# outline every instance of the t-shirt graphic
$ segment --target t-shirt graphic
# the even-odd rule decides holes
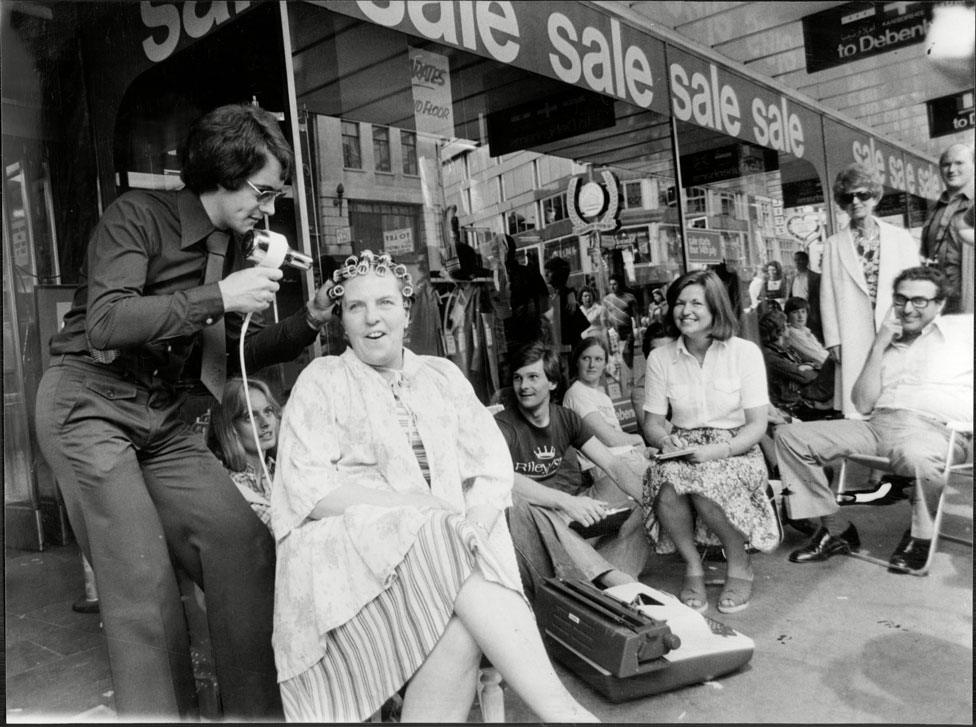
[[[496,420],[507,442],[514,464],[514,471],[547,486],[576,495],[586,487],[576,450],[594,435],[592,429],[575,413],[561,406],[550,404],[550,421],[547,427],[536,427],[527,420],[516,407],[508,408],[496,415]]]

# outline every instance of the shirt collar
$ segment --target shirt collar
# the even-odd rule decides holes
[[[683,336],[679,335],[675,342],[676,344],[676,349],[679,354],[684,354],[689,356],[693,356],[685,345]],[[727,341],[712,339],[712,345],[708,350],[717,345],[722,348],[727,347]]]
[[[901,341],[892,341],[891,346],[902,349],[907,348],[922,339],[932,335],[940,335],[944,343],[947,339],[947,330],[946,323],[942,315],[937,316],[925,326],[917,337],[908,343]]]
[[[186,188],[182,188],[177,194],[177,206],[181,229],[181,249],[185,249],[204,239],[216,229],[209,217],[198,195]]]
[[[973,200],[974,194],[974,181],[971,181],[958,192],[950,194],[949,190],[944,190],[940,196],[940,202],[947,203],[954,198],[959,197],[969,201]]]

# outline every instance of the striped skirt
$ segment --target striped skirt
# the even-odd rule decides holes
[[[418,533],[416,541],[396,570],[392,585],[364,607],[353,619],[325,634],[325,656],[308,670],[280,684],[286,721],[307,722],[361,722],[374,713],[411,678],[433,649],[453,614],[456,597],[463,583],[476,569],[490,580],[501,581],[494,558],[479,546],[480,536],[461,516],[444,511],[435,511]]]

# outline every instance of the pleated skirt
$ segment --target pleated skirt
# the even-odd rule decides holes
[[[392,585],[366,606],[351,620],[324,635],[326,643],[325,656],[308,670],[280,684],[286,721],[307,722],[361,722],[374,713],[411,678],[433,649],[453,614],[455,601],[463,583],[476,569],[489,580],[502,581],[496,562],[481,545],[481,536],[459,515],[435,510],[419,532],[416,541],[396,570]]]

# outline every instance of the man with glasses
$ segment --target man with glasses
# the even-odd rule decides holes
[[[961,288],[967,282],[962,279],[961,265],[963,244],[959,237],[958,231],[965,216],[973,207],[974,189],[974,148],[963,144],[953,144],[942,153],[939,163],[940,174],[946,187],[934,207],[922,232],[920,254],[930,263],[944,272],[949,288],[944,313],[961,312]]]
[[[943,484],[942,474],[949,438],[946,422],[971,419],[973,390],[973,319],[971,315],[942,316],[948,288],[944,276],[935,268],[915,267],[904,270],[895,278],[892,305],[872,343],[868,357],[851,393],[855,406],[868,419],[799,423],[779,427],[774,438],[783,488],[791,491],[786,503],[791,519],[821,518],[821,527],[805,546],[791,553],[789,560],[798,563],[822,561],[838,553],[848,553],[859,548],[859,537],[852,523],[841,533],[837,503],[822,469],[826,463],[853,453],[887,456],[898,474],[912,477],[920,484],[913,495],[911,524],[889,561],[889,571],[900,573],[920,571],[927,560],[933,533],[933,519]]]
[[[185,620],[174,565],[181,567],[204,591],[224,717],[233,720],[277,720],[282,714],[271,645],[275,546],[271,537],[200,436],[187,425],[182,409],[209,350],[207,389],[219,399],[228,363],[233,370],[244,315],[255,313],[244,347],[248,372],[296,357],[317,336],[317,328],[331,317],[328,295],[320,289],[304,309],[274,325],[265,325],[260,315],[273,301],[283,273],[278,269],[246,266],[243,238],[275,211],[275,202],[292,170],[292,152],[272,114],[251,105],[218,107],[194,123],[181,153],[183,189],[176,191],[132,190],[120,196],[106,210],[93,232],[79,286],[61,331],[51,341],[52,364],[42,378],[36,401],[39,442],[65,499],[74,533],[94,568],[113,679],[115,709],[124,721],[195,719],[196,694]]]

